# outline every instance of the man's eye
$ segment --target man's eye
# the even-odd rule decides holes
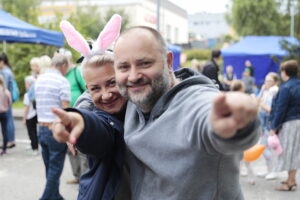
[[[144,61],[146,62],[142,62],[141,64],[143,67],[147,67],[151,65],[153,62],[149,61]]]

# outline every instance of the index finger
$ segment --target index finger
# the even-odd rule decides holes
[[[70,123],[70,118],[69,120],[68,112],[67,112],[62,109],[57,108],[53,108],[51,109],[54,114],[60,119],[62,123],[66,125]]]

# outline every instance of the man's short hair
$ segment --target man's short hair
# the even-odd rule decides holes
[[[68,63],[68,58],[65,56],[61,54],[56,54],[52,59],[51,65],[57,67],[62,67],[65,63],[68,67],[69,61]]]
[[[221,51],[218,49],[214,50],[213,49],[211,56],[213,58],[219,58],[221,54]]]
[[[163,54],[163,55],[167,53],[167,46],[166,42],[160,33],[156,30],[150,27],[144,26],[135,26],[127,29],[123,32],[122,33],[119,38],[123,36],[124,35],[125,35],[133,30],[138,29],[142,29],[147,31],[151,33],[154,37],[160,46],[161,51]]]
[[[298,72],[299,65],[297,61],[295,60],[290,60],[283,62],[280,66],[280,71],[285,71],[286,75],[290,77],[296,77]]]

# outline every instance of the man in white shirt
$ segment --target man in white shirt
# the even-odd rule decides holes
[[[60,143],[56,142],[52,135],[50,128],[55,119],[55,115],[51,111],[52,108],[65,108],[70,107],[70,86],[68,80],[64,76],[68,71],[68,61],[66,57],[62,55],[55,55],[52,60],[52,67],[43,74],[39,76],[36,82],[35,87],[36,102],[38,121],[39,126],[38,130],[39,134],[39,141],[42,148],[42,155],[46,170],[46,176],[47,182],[42,196],[39,200],[59,200],[63,199],[59,192],[59,181],[63,168],[67,147],[65,143]]]

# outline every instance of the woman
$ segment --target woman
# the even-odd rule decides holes
[[[300,155],[299,157],[300,149],[300,81],[297,76],[299,65],[296,60],[288,60],[290,61],[283,62],[280,67],[280,71],[282,79],[284,82],[280,87],[279,91],[274,100],[274,106],[275,112],[271,112],[274,114],[272,118],[271,125],[271,129],[270,134],[278,133],[279,138],[283,149],[283,153],[277,157],[277,161],[274,171],[288,171],[288,176],[287,180],[282,182],[282,185],[276,188],[276,190],[283,191],[292,191],[296,190],[296,173],[298,168],[300,168]]]
[[[2,132],[3,138],[3,144],[2,151],[0,154],[1,155],[2,155],[6,154],[7,144],[8,137],[7,136],[7,113],[9,109],[11,106],[12,101],[10,92],[6,89],[4,80],[2,76],[0,75],[0,114],[0,120]]]
[[[9,91],[12,97],[12,101],[14,101],[14,93],[15,89],[13,88],[17,87],[17,85],[13,83],[15,82],[14,75],[11,69],[11,66],[8,59],[7,55],[4,53],[3,52],[0,56],[0,72],[4,79],[6,87]],[[16,146],[15,141],[15,128],[13,116],[12,111],[12,107],[10,107],[10,109],[6,112],[7,116],[7,136],[8,141],[7,148],[12,148]]]
[[[278,75],[273,72],[269,72],[265,78],[265,82],[261,89],[259,94],[258,96],[258,100],[260,108],[259,116],[261,121],[262,126],[261,141],[261,142],[266,148],[263,154],[266,161],[267,169],[267,174],[260,174],[260,176],[265,176],[266,180],[276,179],[276,175],[273,171],[272,173],[273,163],[272,164],[273,158],[272,151],[268,146],[268,138],[270,130],[270,124],[269,120],[270,116],[272,101],[274,97],[277,93],[279,89],[278,87],[279,79]]]
[[[127,100],[121,96],[116,86],[115,78],[115,74],[113,66],[114,60],[113,54],[105,52],[103,53],[98,52],[86,57],[83,63],[82,74],[86,82],[86,86],[92,100],[92,106],[90,100],[84,92],[84,101],[80,100],[80,104],[76,103],[78,107],[85,109],[70,109],[68,113],[61,110],[54,110],[54,113],[61,117],[59,121],[55,122],[52,128],[55,139],[60,142],[65,142],[69,141],[75,143],[75,147],[81,152],[87,155],[89,166],[89,170],[81,176],[79,188],[78,200],[92,200],[103,199],[107,200],[118,199],[130,199],[130,192],[128,180],[128,172],[125,166],[125,154],[126,150],[123,135],[123,125]],[[78,130],[75,140],[71,139]],[[71,133],[64,134],[67,130]],[[85,110],[92,110],[92,112]],[[71,123],[65,123],[66,121]]]

